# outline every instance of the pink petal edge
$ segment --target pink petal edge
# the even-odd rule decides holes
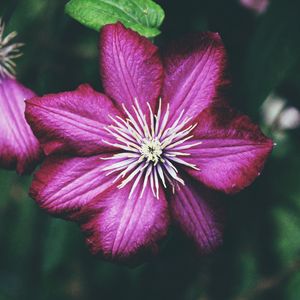
[[[148,255],[157,253],[158,249],[157,242],[167,234],[169,219],[167,204],[163,190],[161,190],[159,199],[154,198],[151,188],[147,186],[142,197],[140,197],[142,186],[143,185],[139,184],[130,199],[129,195],[131,188],[131,183],[123,188],[112,191],[108,191],[102,194],[86,207],[85,215],[87,220],[83,222],[81,228],[86,233],[87,237],[86,241],[90,249],[93,254],[99,254],[109,260],[119,261],[127,263]]]
[[[70,154],[81,156],[87,156],[115,150],[115,147],[109,145],[105,142],[114,142],[113,138],[104,128],[111,124],[110,115],[115,116],[121,114],[114,106],[109,98],[102,94],[95,91],[87,84],[82,84],[74,91],[46,95],[42,97],[36,97],[26,101],[26,118],[36,136],[37,136],[46,155],[57,153]]]
[[[247,116],[239,114],[232,109],[226,106],[217,106],[205,109],[197,118],[198,124],[193,133],[194,137],[193,143],[202,142],[197,146],[193,147],[187,151],[190,155],[185,160],[190,163],[195,164],[200,170],[187,169],[188,173],[209,187],[215,189],[228,193],[235,193],[250,185],[261,172],[266,160],[271,152],[273,147],[273,142],[263,134],[257,125],[253,124]]]
[[[30,173],[37,165],[40,159],[41,153],[38,141],[33,134],[29,126],[26,122],[24,115],[25,107],[25,99],[29,99],[35,95],[33,91],[25,87],[15,79],[6,77],[4,78],[0,78],[0,133],[0,166],[9,169],[16,169],[17,173],[21,174],[26,173]]]
[[[130,29],[126,29],[120,22],[115,24],[107,25],[103,27],[100,33],[100,40],[99,44],[100,54],[100,71],[105,93],[115,100],[116,105],[120,107],[124,104],[129,111],[133,113],[132,105],[135,104],[135,97],[138,101],[140,106],[144,112],[148,112],[147,102],[149,102],[154,111],[155,105],[160,94],[163,80],[163,69],[158,50],[159,49],[146,38],[141,36]]]
[[[68,219],[72,219],[76,220],[81,217],[80,211],[97,196],[107,190],[111,190],[116,189],[117,183],[113,183],[114,175],[107,176],[103,169],[112,163],[110,160],[103,160],[107,155],[100,156],[84,157],[78,157],[74,158],[61,156],[57,157],[53,156],[46,158],[40,169],[35,173],[30,190],[30,195],[42,209],[53,215]]]
[[[228,85],[228,81],[225,77],[225,70],[227,62],[226,53],[222,40],[218,33],[206,32],[202,33],[194,34],[179,40],[169,45],[165,53],[163,62],[165,70],[165,77],[162,96],[164,107],[170,102],[170,123],[174,122],[179,113],[184,109],[184,116],[194,119],[201,111],[213,103],[222,99],[223,88]]]
[[[204,254],[208,254],[210,253],[221,245],[223,241],[224,217],[224,205],[217,197],[216,193],[199,184],[190,178],[186,177],[185,179],[186,185],[180,187],[180,189],[170,196],[170,208],[172,217],[186,235],[194,241],[200,253]]]

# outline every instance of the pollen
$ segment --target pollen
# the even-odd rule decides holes
[[[147,140],[145,138],[141,146],[141,153],[143,157],[147,159],[147,161],[151,161],[154,162],[155,166],[162,158],[161,157],[162,153],[163,153],[161,144],[158,139],[153,139]]]

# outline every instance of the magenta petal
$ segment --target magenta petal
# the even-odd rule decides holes
[[[142,186],[140,183],[131,197],[128,197],[132,186],[128,185],[123,188],[108,192],[101,195],[90,204],[85,215],[90,215],[87,222],[82,225],[82,230],[86,232],[87,236],[87,242],[93,254],[102,254],[106,259],[124,261],[133,260],[138,256],[157,252],[157,241],[166,235],[169,222],[168,210],[163,190],[160,191],[160,198],[156,199],[148,186],[141,197],[141,192]]]
[[[216,201],[214,193],[201,185],[194,182],[188,177],[186,180],[186,185],[180,187],[180,190],[176,190],[176,192],[170,196],[170,205],[172,217],[179,225],[182,230],[196,243],[197,247],[201,253],[206,254],[214,250],[222,244],[223,238],[222,239],[223,233],[224,211],[222,205]]]
[[[8,78],[0,78],[0,156],[0,166],[9,169],[16,169],[19,174],[26,172],[30,172],[35,167],[39,160],[40,154],[40,150],[38,141],[34,136],[29,126],[26,122],[24,115],[25,107],[25,100],[36,95],[33,92],[22,85],[14,79]]]
[[[213,102],[220,98],[220,90],[226,82],[224,78],[224,72],[226,61],[226,53],[221,39],[218,33],[209,32],[192,35],[188,38],[183,39],[171,44],[166,52],[164,61],[165,71],[165,79],[162,96],[164,104],[170,103],[171,114],[170,123],[174,122],[179,113],[184,109],[186,117],[194,118],[204,109]]]
[[[100,71],[102,78],[105,91],[107,95],[114,99],[119,106],[124,103],[128,110],[132,111],[132,103],[133,105],[136,97],[143,111],[148,111],[146,101],[150,103],[153,109],[161,90],[163,77],[163,70],[157,47],[152,44],[148,39],[129,29],[127,29],[120,23],[104,26],[100,34]]]
[[[34,198],[40,207],[49,213],[67,218],[72,218],[74,213],[79,212],[82,207],[86,205],[99,194],[108,189],[116,188],[116,184],[113,183],[112,176],[105,176],[104,168],[111,164],[111,161],[102,159],[98,156],[92,157],[79,157],[75,158],[59,157],[60,158],[52,157],[47,158],[39,170],[35,173],[30,192],[31,197]]]
[[[79,155],[91,155],[113,150],[113,148],[105,143],[105,141],[114,142],[111,135],[105,130],[105,126],[111,123],[110,115],[115,116],[119,114],[118,110],[115,108],[109,98],[93,90],[89,85],[85,84],[80,86],[77,90],[73,91],[47,95],[42,97],[36,97],[30,100],[26,101],[26,118],[36,136],[37,136],[46,155],[59,152],[62,153],[71,153]]]
[[[264,12],[266,11],[269,4],[269,0],[240,0],[241,5],[242,5],[247,8],[254,11],[255,12],[259,14]]]
[[[273,145],[272,141],[263,135],[258,126],[253,124],[247,116],[237,114],[232,109],[223,107],[216,107],[207,109],[200,114],[198,118],[198,124],[193,134],[194,138],[193,143],[201,142],[201,144],[186,151],[191,155],[185,159],[187,162],[195,164],[200,170],[186,169],[189,173],[210,187],[228,193],[234,193],[239,191],[252,183],[257,176],[259,176],[266,160],[272,149]]]

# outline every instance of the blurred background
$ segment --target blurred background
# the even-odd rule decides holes
[[[253,185],[237,195],[223,199],[228,203],[229,211],[223,247],[210,256],[199,257],[192,245],[176,228],[172,228],[157,257],[135,269],[102,261],[90,255],[78,227],[72,223],[50,217],[41,211],[27,195],[30,178],[17,176],[14,172],[0,170],[0,300],[28,299],[83,300],[128,300],[228,300],[269,299],[300,300],[300,138],[299,120],[300,98],[300,2],[295,0],[271,0],[265,12],[259,13],[245,7],[237,0],[160,0],[166,14],[161,35],[154,40],[157,45],[162,46],[172,39],[191,31],[207,30],[220,32],[228,51],[232,84],[229,95],[233,105],[259,123],[265,133],[273,138],[277,145],[262,174]],[[17,73],[19,81],[38,93],[42,94],[75,89],[80,83],[89,82],[97,89],[102,90],[98,72],[97,44],[98,33],[84,27],[63,13],[66,0],[1,0],[0,12],[7,24],[7,33],[14,30],[19,33],[18,40],[25,43],[24,54],[18,61]]]

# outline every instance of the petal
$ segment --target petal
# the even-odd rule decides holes
[[[148,39],[129,29],[127,29],[120,23],[109,25],[103,27],[100,34],[100,71],[105,91],[110,97],[114,99],[119,106],[124,103],[128,110],[132,111],[131,105],[134,104],[134,99],[137,99],[143,111],[148,111],[146,103],[148,101],[154,110],[155,103],[161,91],[163,76],[163,70],[157,47],[152,44]]]
[[[238,114],[232,109],[225,107],[212,107],[202,112],[198,118],[198,124],[194,132],[194,139],[191,143],[195,143],[202,142],[198,145],[186,150],[191,155],[184,160],[195,165],[201,170],[196,170],[188,169],[187,171],[209,187],[229,193],[233,193],[237,192],[251,184],[260,173],[268,156],[272,149],[273,145],[272,141],[262,134],[258,126],[253,124],[247,116]]]
[[[32,132],[24,117],[25,105],[25,100],[36,95],[33,92],[22,85],[14,79],[10,78],[0,78],[0,160],[0,166],[9,169],[16,169],[19,174],[32,171],[38,162],[40,157],[40,151],[39,144]]]
[[[259,14],[264,12],[266,11],[269,4],[269,0],[240,0],[241,5],[245,6],[244,7],[254,11],[255,12]]]
[[[83,207],[93,200],[98,195],[108,189],[116,188],[116,184],[113,181],[113,175],[107,176],[103,169],[112,163],[110,160],[103,160],[107,155],[71,158],[62,156],[58,157],[52,156],[47,158],[40,168],[35,174],[30,190],[30,196],[37,202],[40,207],[49,213],[58,216],[68,219],[73,219]]]
[[[226,53],[221,39],[218,33],[206,32],[204,33],[195,34],[171,44],[165,54],[164,60],[165,72],[165,78],[162,95],[164,105],[170,103],[171,114],[169,122],[172,124],[180,112],[184,109],[186,117],[194,118],[204,109],[213,102],[217,100],[221,97],[220,93],[222,88],[227,83],[224,77],[224,73],[226,62]]]
[[[142,197],[140,197],[142,186],[140,183],[131,197],[129,197],[131,186],[128,185],[121,189],[117,189],[113,191],[108,191],[101,195],[90,204],[87,213],[88,219],[82,226],[82,230],[86,232],[87,236],[87,242],[93,254],[100,254],[109,260],[128,261],[132,262],[139,256],[143,256],[150,253],[155,253],[157,250],[157,241],[166,236],[169,219],[167,205],[163,190],[160,191],[160,199],[154,197],[150,187],[146,188]]]
[[[223,234],[224,212],[221,202],[216,200],[216,194],[201,185],[200,185],[189,178],[187,178],[185,186],[180,186],[180,190],[176,190],[175,193],[170,196],[170,206],[172,218],[178,223],[183,232],[195,242],[200,252],[206,254],[214,250],[222,244],[223,238],[222,239]]]
[[[82,85],[75,91],[46,95],[42,97],[36,97],[26,101],[26,118],[36,136],[37,136],[46,155],[54,153],[71,153],[79,155],[91,155],[112,150],[112,147],[107,145],[104,141],[114,142],[110,135],[104,128],[111,123],[110,115],[114,116],[120,113],[117,110],[106,96],[95,91],[88,85]]]

